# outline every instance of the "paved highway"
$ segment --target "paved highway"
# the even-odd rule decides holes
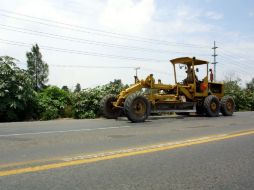
[[[37,122],[0,123],[0,189],[112,189],[244,189],[254,189],[254,112],[240,112],[231,117],[208,118],[204,117],[153,117],[144,123],[134,124],[123,118],[116,120],[97,119],[93,120],[61,120]]]

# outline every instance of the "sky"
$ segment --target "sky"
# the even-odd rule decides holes
[[[213,62],[213,44],[216,40],[217,51],[216,80],[221,81],[228,77],[237,77],[241,79],[243,84],[249,81],[253,77],[254,67],[254,1],[250,0],[164,0],[11,0],[2,0],[0,11],[0,56],[7,55],[16,58],[18,66],[26,69],[26,52],[30,51],[32,45],[37,43],[41,49],[43,59],[49,66],[49,84],[61,87],[66,84],[72,90],[78,82],[82,88],[88,88],[107,83],[116,79],[121,79],[123,83],[131,84],[134,80],[135,68],[138,68],[138,76],[141,80],[152,72],[156,80],[161,79],[163,83],[173,84],[173,68],[169,60],[178,57],[194,57]],[[212,63],[208,66],[213,68]]]

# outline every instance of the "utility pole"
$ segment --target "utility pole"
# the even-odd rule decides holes
[[[214,59],[212,63],[214,66],[214,81],[216,81],[216,64],[219,62],[216,62],[216,58],[218,55],[216,53],[216,49],[219,47],[216,47],[216,43],[214,40],[214,46],[212,47],[213,51],[213,55],[212,55]]]
[[[135,67],[134,70],[135,70],[135,74],[134,79],[135,77],[135,84],[138,80],[138,70],[140,70],[140,67]]]

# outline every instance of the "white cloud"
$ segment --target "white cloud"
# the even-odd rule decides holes
[[[117,0],[108,0],[105,8],[102,12],[99,17],[99,22],[100,20],[101,24],[111,29],[120,31],[129,32],[139,32],[143,30],[144,26],[150,22],[154,13],[155,10],[154,5],[154,1],[152,0],[143,0],[139,1],[129,0],[123,0],[121,1]]]
[[[162,31],[161,32],[165,34],[166,33],[170,35],[183,36],[181,35],[191,34],[202,33],[211,31],[213,27],[211,24],[202,21],[201,19],[203,14],[202,15],[202,10],[198,9],[194,10],[193,12],[193,8],[186,5],[181,5],[171,11],[171,15],[170,15],[161,22],[155,21],[154,24],[158,26],[153,27],[155,28],[159,28],[157,29]]]
[[[24,0],[20,7],[15,8],[17,9],[14,11],[22,14],[31,15],[35,17],[47,19],[55,20],[59,22],[63,22],[77,24],[79,23],[76,20],[72,19],[66,15],[65,15],[63,10],[55,8],[51,2],[50,1],[40,0],[32,1],[28,0]]]
[[[211,11],[210,11],[206,13],[206,17],[209,19],[215,20],[219,20],[223,18],[223,14],[217,12]]]

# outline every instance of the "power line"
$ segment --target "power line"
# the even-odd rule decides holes
[[[251,49],[249,49],[245,48],[244,50],[239,52],[240,49],[238,48],[234,50],[238,50],[238,52],[236,53],[231,52],[231,51],[224,49],[222,51],[223,53],[231,57],[233,57],[237,59],[239,58],[239,54],[240,54],[246,54],[241,56],[245,56],[245,57],[250,55],[253,50],[253,47],[251,51]],[[234,55],[238,54],[237,56]],[[250,52],[247,52],[248,51]]]
[[[137,67],[132,66],[134,67],[122,66],[109,66],[93,65],[95,66],[87,65],[72,65],[56,64],[48,64],[49,66],[58,67],[62,67],[71,68],[69,67],[78,68],[85,68],[90,69],[88,68],[95,69],[133,69]],[[24,61],[20,62],[20,61],[16,64],[19,64],[26,65],[26,63]]]
[[[79,65],[63,65],[49,64],[49,66],[57,67],[68,68],[78,68],[95,69],[134,69],[135,71],[138,70],[151,71],[155,73],[158,73],[163,74],[169,76],[170,76],[170,73],[168,72],[166,72],[154,69],[150,69],[146,67],[129,67],[113,66],[95,66]]]
[[[102,69],[106,68],[110,69],[118,69],[123,68],[130,69],[137,68],[135,67],[130,67],[112,66],[95,66],[77,65],[50,65],[48,66],[60,67],[64,67],[89,68],[95,68]],[[7,43],[7,44],[20,46],[31,47],[32,44],[28,44],[19,42],[10,41],[8,40],[4,40],[0,39],[0,41],[4,41],[0,43]],[[142,67],[142,70],[151,71],[157,73],[163,74],[169,76],[172,74],[172,73],[161,71],[155,69],[151,69],[144,67]],[[237,70],[238,73],[239,71],[243,75],[249,74],[250,76],[254,76],[253,75],[242,69],[239,65],[236,64],[232,64],[232,66],[234,66],[238,67]],[[56,49],[52,47],[46,46],[41,46],[43,47],[42,49],[50,50],[54,51],[58,51],[63,52],[61,50],[57,49]],[[68,53],[76,53],[81,54],[78,52],[72,52],[72,50],[69,52],[66,50],[67,51],[63,51],[64,53],[66,52]],[[228,67],[226,67],[222,64],[219,65],[224,68],[226,70],[228,70]],[[226,60],[222,58],[222,60],[226,61]],[[135,57],[134,59],[136,59]]]
[[[227,70],[229,70],[229,68],[234,67],[237,69],[237,72],[242,72],[242,74],[245,74],[254,75],[252,74],[246,70],[241,66],[239,65],[235,62],[233,62],[233,65],[231,62],[230,66],[226,67]],[[227,62],[228,60],[224,58],[220,58],[226,63],[224,64],[229,64]]]
[[[168,54],[169,52],[181,54],[186,52],[184,52],[163,50],[159,50],[134,46],[121,45],[112,43],[108,43],[99,41],[89,40],[81,38],[78,38],[66,36],[44,32],[33,30],[26,29],[24,28],[16,27],[0,24],[0,29],[2,29],[17,32],[32,35],[41,36],[49,38],[64,40],[78,43],[85,44],[90,44],[98,46],[111,47],[116,48],[120,48],[132,50],[146,51],[156,53],[166,53]],[[198,55],[208,56],[208,54],[200,54]]]
[[[91,52],[75,50],[60,48],[50,46],[46,46],[40,45],[41,48],[45,50],[47,50],[61,52],[74,54],[87,55],[92,56],[109,58],[118,59],[130,60],[137,61],[157,62],[164,62],[168,60],[166,60],[150,59],[138,57],[131,57],[123,56],[108,54],[104,54],[95,52]],[[8,40],[0,39],[0,43],[2,43],[19,46],[31,47],[34,44],[30,44],[22,42],[12,41]]]
[[[90,69],[88,68],[93,69],[135,69],[135,67],[129,67],[113,66],[98,66],[100,65],[95,66],[81,65],[54,65],[50,64],[49,66],[58,67],[67,67],[71,68],[69,67],[80,68],[85,68]]]
[[[244,59],[249,61],[253,61],[254,59],[248,59],[250,58],[246,59],[246,57],[240,56],[236,56],[229,54],[223,52],[225,51],[222,51],[222,55],[230,59],[238,62],[242,64],[245,64],[247,62],[240,62],[240,59]]]
[[[63,28],[76,31],[88,33],[96,35],[118,38],[143,42],[150,43],[154,43],[163,45],[180,46],[198,48],[208,48],[208,46],[200,45],[196,44],[182,43],[172,42],[161,40],[150,38],[146,38],[138,36],[123,34],[112,32],[101,30],[91,28],[87,27],[70,24],[52,20],[36,17],[24,14],[14,12],[6,10],[0,9],[0,12],[8,13],[6,14],[0,13],[0,16],[7,17],[20,20],[36,23],[53,27]],[[25,17],[25,18],[15,17],[18,15],[19,16]],[[12,15],[8,15],[8,14],[12,14]],[[15,16],[11,16],[13,15],[17,15]],[[28,19],[24,19],[26,18],[30,18]],[[35,20],[30,20],[33,19]],[[44,23],[47,22],[49,23]],[[66,26],[68,27],[63,27]]]
[[[240,69],[244,70],[244,68],[249,67],[247,68],[251,67],[254,67],[254,66],[250,64],[248,65],[245,64],[245,62],[241,62],[237,60],[233,59],[230,57],[223,55],[221,55],[222,59],[226,62],[230,62],[232,66],[236,66]]]
[[[68,68],[76,68],[93,69],[136,69],[134,70],[138,69],[142,69],[142,70],[150,72],[151,70],[153,73],[157,73],[169,76],[172,74],[170,72],[166,72],[158,70],[150,69],[146,67],[132,67],[116,66],[105,66],[97,65],[93,66],[87,65],[71,65],[55,64],[48,64],[50,68],[51,67]],[[19,61],[15,64],[26,65],[25,61]]]

